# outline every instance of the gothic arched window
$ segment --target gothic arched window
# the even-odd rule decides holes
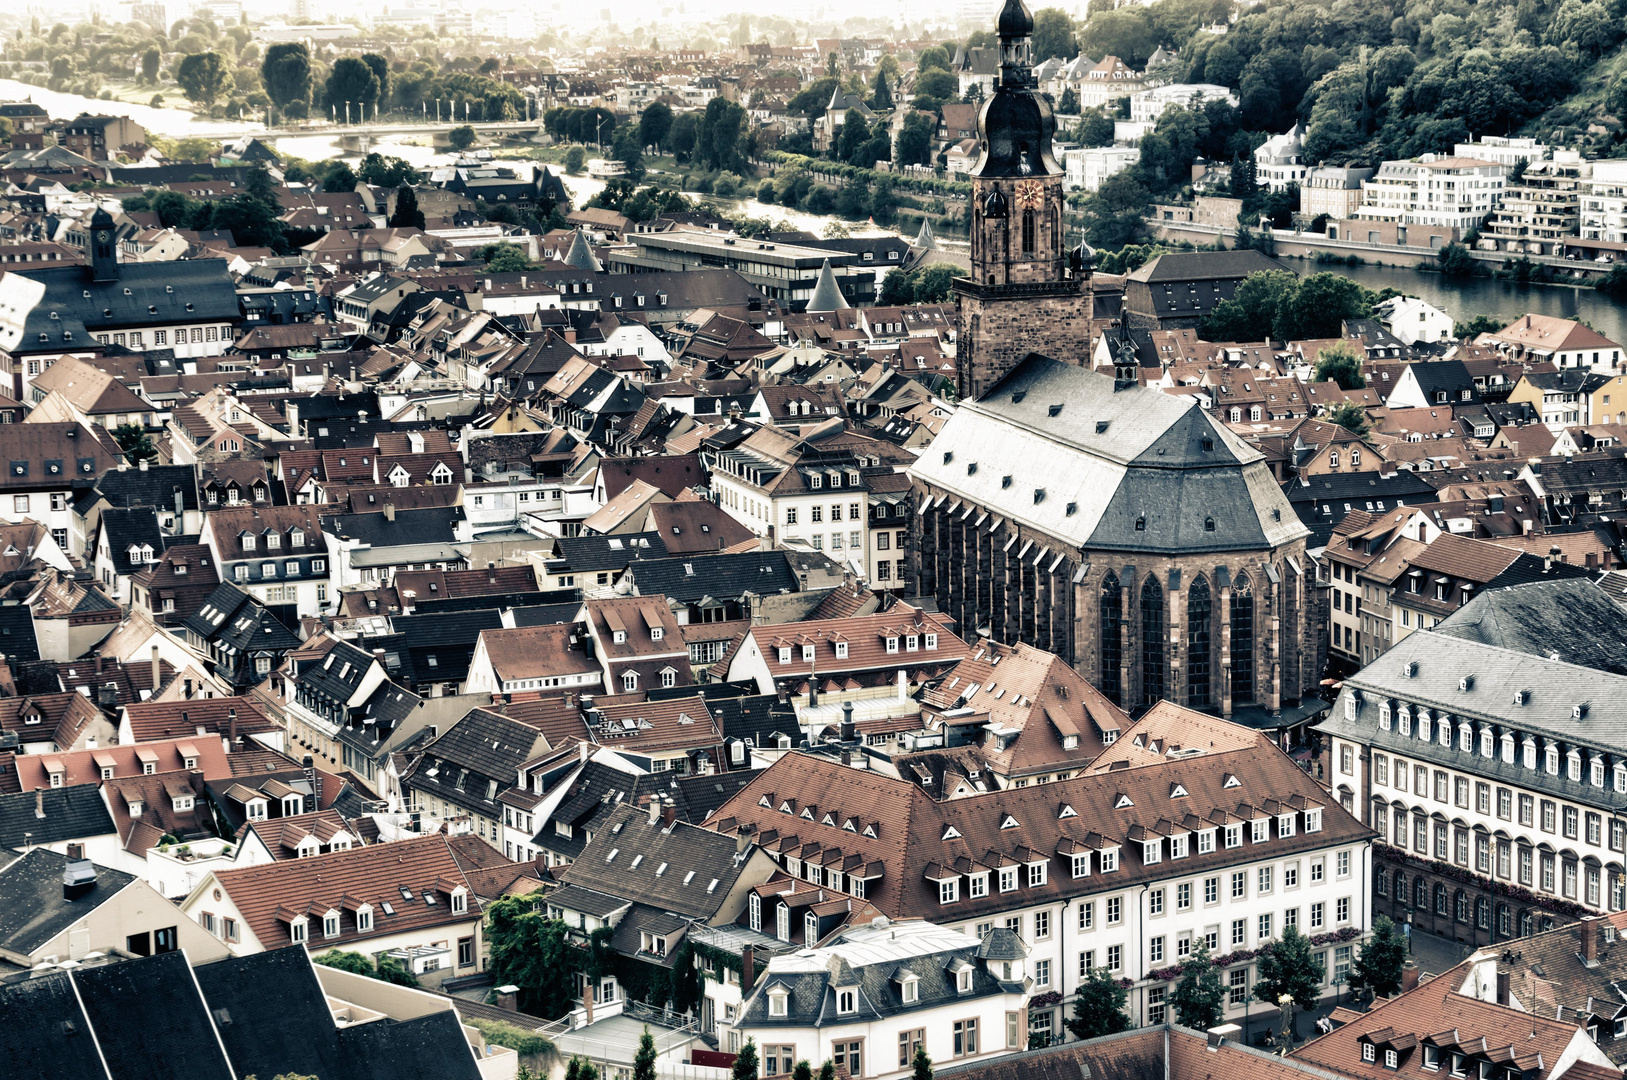
[[[1122,587],[1116,575],[1110,570],[1102,582],[1100,594],[1100,689],[1109,700],[1116,704],[1123,704],[1121,667],[1123,655],[1123,622],[1121,602]]]
[[[1211,695],[1211,590],[1206,577],[1200,574],[1189,589],[1187,619],[1188,654],[1187,659],[1187,688],[1188,706],[1195,709],[1209,708]]]
[[[1036,215],[1033,210],[1025,210],[1022,219],[1022,250],[1025,255],[1030,255],[1034,253],[1037,247],[1037,224]]]
[[[1254,600],[1250,580],[1246,574],[1239,573],[1234,585],[1230,611],[1231,637],[1230,647],[1232,674],[1232,697],[1234,704],[1252,702],[1255,696],[1254,659]]]
[[[1162,699],[1165,692],[1165,641],[1164,596],[1153,574],[1149,574],[1144,581],[1140,597],[1141,704],[1150,707]]]

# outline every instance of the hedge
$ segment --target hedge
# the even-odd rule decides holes
[[[479,1031],[486,1043],[511,1049],[522,1055],[541,1055],[553,1052],[556,1048],[550,1040],[539,1034],[508,1023],[471,1017],[468,1022]]]

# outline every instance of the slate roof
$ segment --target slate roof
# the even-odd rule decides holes
[[[34,628],[32,609],[27,604],[0,605],[0,652],[7,658],[22,663],[36,662],[40,659]]]
[[[93,479],[121,456],[110,435],[102,428],[88,429],[75,421],[0,425],[0,461],[4,470],[0,477],[0,489],[14,489],[19,491],[68,490],[72,481]]]
[[[978,960],[979,940],[967,934],[926,924],[903,922],[878,930],[867,927],[845,932],[836,943],[813,951],[811,955],[800,953],[772,957],[751,993],[742,1004],[737,1025],[745,1028],[779,1026],[816,1027],[852,1023],[871,1023],[912,1012],[923,1012],[1006,992],[1006,988]],[[857,988],[856,1013],[837,1018],[836,991],[838,986]],[[769,993],[781,989],[788,991],[787,1017],[769,1017]],[[919,1000],[906,1005],[902,996],[904,976],[916,978]],[[956,968],[972,967],[972,988],[964,992],[957,990]]]
[[[1436,633],[1544,658],[1556,651],[1570,663],[1627,677],[1627,611],[1594,582],[1573,578],[1485,589],[1434,628]]]
[[[635,559],[657,559],[667,555],[667,550],[660,534],[655,531],[607,536],[561,537],[555,540],[553,551],[555,559],[563,560],[565,569],[580,571],[616,568],[622,568]]]
[[[708,473],[697,454],[624,458],[604,458],[600,465],[600,474],[607,499],[612,498],[636,479],[641,479],[657,488],[670,497],[676,498],[687,488],[707,482]]]
[[[117,1080],[168,1080],[179,1075],[193,1080],[236,1080],[218,1038],[209,1012],[191,976],[186,955],[179,950],[131,961],[75,971],[73,978],[109,1073]]]
[[[0,1007],[7,1019],[7,1033],[4,1039],[8,1080],[60,1080],[64,1077],[88,1078],[109,1076],[94,1039],[64,1034],[68,1024],[76,1032],[83,1032],[89,1027],[70,975],[62,972],[51,972],[38,977],[0,985]]]
[[[1182,282],[1245,277],[1251,273],[1274,270],[1296,273],[1292,267],[1252,249],[1208,252],[1174,252],[1161,255],[1126,276],[1130,280],[1148,283]]]
[[[444,800],[493,820],[501,820],[503,813],[498,796],[514,784],[520,766],[547,747],[538,730],[487,710],[474,710],[425,747],[414,766],[402,778],[403,786]]]
[[[661,559],[643,559],[629,565],[625,576],[631,580],[634,595],[655,596],[664,595],[684,603],[692,603],[707,597],[718,599],[738,599],[746,594],[769,595],[799,591],[799,582],[784,553],[779,551],[751,551],[737,554],[717,554]]]
[[[63,874],[70,861],[66,856],[37,846],[0,871],[0,949],[29,955],[86,917],[90,911],[111,899],[137,878],[132,875],[105,867],[97,867],[95,879],[83,894],[70,901],[65,899]]]
[[[12,794],[0,794],[0,848],[16,850],[26,845],[45,845],[86,838],[117,835],[115,825],[95,783]],[[36,814],[36,799],[45,812],[43,818]]]
[[[324,529],[338,538],[355,541],[376,549],[394,546],[449,544],[457,541],[457,525],[466,518],[461,506],[396,511],[393,522],[382,513],[370,513],[327,516],[322,518]]]
[[[210,258],[153,263],[119,263],[116,279],[96,282],[89,266],[13,264],[8,270],[40,281],[45,287],[44,295],[26,315],[20,333],[0,334],[0,346],[17,352],[100,350],[95,334],[115,329],[162,327],[206,321],[236,323],[240,316],[235,287],[223,259]]]
[[[979,505],[1070,545],[1123,552],[1184,553],[1276,547],[1305,535],[1260,454],[1194,403],[1139,386],[1117,389],[1114,378],[1031,354],[980,398],[962,405],[908,472],[956,501]]]
[[[742,872],[745,862],[737,857],[735,838],[677,822],[670,830],[649,822],[649,812],[637,807],[622,806],[613,811],[579,858],[560,874],[563,881],[628,900],[647,904],[688,918],[709,919],[716,915]]]
[[[340,1080],[350,1074],[343,1067],[330,1007],[304,947],[290,946],[197,966],[193,974],[214,1015],[222,1019],[216,1028],[238,1076],[279,1076],[285,1072]],[[266,1008],[266,1002],[276,1002],[275,1008]]]
[[[712,552],[750,540],[754,535],[714,503],[707,500],[675,501],[651,505],[647,511],[647,522],[662,538],[668,553],[674,555]]]
[[[179,487],[183,500],[183,509],[199,510],[196,469],[188,465],[150,465],[144,470],[139,468],[113,469],[103,474],[96,482],[94,491],[116,507],[151,506],[175,510],[175,490]]]

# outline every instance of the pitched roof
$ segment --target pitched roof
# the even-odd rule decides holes
[[[219,871],[213,878],[229,896],[262,947],[270,950],[291,944],[288,919],[304,914],[312,920],[312,940],[320,934],[322,916],[329,910],[341,911],[340,936],[322,941],[338,949],[372,938],[478,919],[472,903],[464,914],[453,914],[445,885],[467,885],[443,835],[373,845],[301,859]],[[360,902],[373,906],[373,928],[365,934],[357,930],[354,913]]]
[[[235,711],[238,731],[243,735],[282,730],[266,717],[257,700],[248,696],[212,698],[198,698],[170,701],[132,703],[126,706],[124,716],[137,743],[197,735],[199,727],[216,738],[227,733],[231,725],[231,713]]]
[[[576,634],[573,624],[551,624],[538,626],[483,630],[480,635],[493,668],[501,682],[562,677],[599,671],[597,660],[571,641]]]
[[[21,755],[15,761],[17,779],[23,792],[50,787],[53,770],[61,772],[63,778],[58,786],[101,783],[108,769],[116,777],[139,777],[150,762],[154,773],[185,771],[188,759],[210,780],[232,775],[220,738],[194,736],[167,740],[115,745],[66,753]]]
[[[193,1080],[234,1080],[234,1074],[216,1033],[210,1013],[191,977],[186,953],[177,950],[135,960],[76,970],[72,976],[109,1075],[120,1080],[165,1080],[179,1075]]]
[[[731,833],[743,822],[756,827],[756,841],[772,854],[818,860],[833,870],[866,878],[865,898],[891,917],[934,914],[942,910],[935,878],[982,872],[1002,861],[1045,861],[1110,846],[1136,847],[1136,841],[1267,815],[1322,807],[1322,832],[1265,840],[1274,857],[1360,839],[1371,835],[1262,733],[1241,729],[1250,745],[1209,750],[1196,738],[1160,734],[1157,760],[1104,770],[1102,763],[1067,780],[1020,788],[1013,787],[942,801],[912,784],[870,772],[857,784],[852,770],[825,756],[794,752],[784,755],[708,819],[707,827]],[[1040,903],[1076,894],[1082,887],[1059,867],[1041,885],[1028,888],[1023,903]],[[972,898],[964,888],[953,912],[957,920],[1010,909],[1011,897]],[[1127,888],[1168,871],[1163,865],[1145,866],[1137,850],[1121,859],[1115,875]],[[1239,856],[1218,847],[1214,853],[1193,855],[1192,873],[1235,862]],[[1210,721],[1180,709],[1174,717],[1192,721],[1195,735]],[[1170,756],[1174,743],[1201,753]],[[1099,874],[1087,880],[1092,890],[1105,887]],[[1134,738],[1134,726],[1118,742]]]
[[[718,912],[747,862],[737,857],[735,838],[679,822],[667,829],[659,821],[651,825],[649,812],[637,807],[621,806],[611,813],[580,857],[561,873],[561,880],[614,897],[650,905],[689,918],[709,919]]]
[[[0,870],[0,950],[28,955],[66,931],[135,880],[133,875],[105,867],[94,867],[95,876],[86,890],[69,900],[64,895],[64,871],[71,863],[66,856],[41,847],[36,847]]]
[[[709,597],[720,600],[742,598],[745,594],[770,595],[800,591],[798,580],[783,551],[752,551],[733,554],[698,554],[687,557],[659,559],[643,559],[629,565],[627,572],[636,595],[649,596],[664,595],[681,602],[693,602]]]
[[[0,795],[0,848],[19,849],[26,845],[43,845],[116,834],[114,823],[97,787],[91,783],[66,787]]]
[[[656,503],[648,506],[645,527],[661,536],[667,554],[674,555],[714,552],[752,539],[753,534],[716,504],[708,500],[693,499]]]

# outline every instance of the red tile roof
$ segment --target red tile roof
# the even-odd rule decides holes
[[[147,742],[197,735],[199,726],[207,733],[216,736],[228,734],[231,710],[235,710],[239,734],[246,736],[250,734],[280,731],[279,727],[264,715],[255,699],[245,696],[134,703],[125,708],[125,718],[135,742]]]
[[[14,761],[20,791],[51,787],[50,775],[53,770],[60,770],[64,777],[59,786],[102,783],[105,769],[112,769],[115,777],[143,776],[145,762],[152,761],[154,773],[186,770],[186,759],[192,759],[208,780],[229,777],[232,773],[220,738],[193,736],[163,741],[111,746],[68,753],[23,755]]]
[[[454,915],[448,894],[438,891],[438,881],[469,886],[443,835],[369,846],[302,859],[220,871],[212,877],[233,902],[262,948],[268,950],[293,944],[288,919],[303,914],[309,917],[308,933],[312,948],[347,948],[371,938],[392,935],[411,930],[471,923],[479,919],[471,888],[467,912]],[[322,916],[331,909],[340,911],[340,934],[332,939],[322,936]],[[373,907],[373,929],[359,933],[354,914],[361,903]],[[435,897],[435,903],[425,903],[425,892]],[[199,890],[211,887],[207,878]]]

